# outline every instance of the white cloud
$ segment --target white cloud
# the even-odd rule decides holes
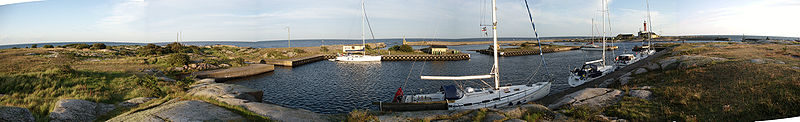
[[[1,1],[0,2],[0,6],[5,5],[15,4],[20,3],[31,2],[42,1],[44,0],[3,0]]]

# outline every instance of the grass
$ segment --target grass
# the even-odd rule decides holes
[[[52,109],[56,101],[63,99],[79,99],[103,103],[114,104],[129,99],[139,97],[159,97],[184,90],[186,82],[167,82],[159,81],[153,77],[131,75],[127,74],[110,72],[76,71],[65,66],[64,68],[56,68],[43,72],[36,72],[10,75],[6,74],[0,74],[0,93],[5,94],[0,100],[0,104],[12,106],[17,106],[30,109],[38,120],[48,120],[47,116]]]
[[[799,64],[800,58],[792,56],[800,54],[800,47],[783,45],[768,44],[762,45],[719,43],[700,43],[696,44],[686,44],[675,48],[676,56],[685,55],[696,55],[726,58],[730,61],[716,62],[706,66],[672,70],[658,70],[638,75],[627,85],[617,87],[624,88],[630,88],[638,86],[653,86],[653,100],[647,101],[627,97],[617,104],[605,109],[605,114],[612,114],[629,120],[656,121],[750,121],[776,119],[789,117],[800,116],[800,86],[800,70],[790,68]],[[750,63],[750,59],[772,59],[782,61],[786,64],[777,64],[773,63],[761,64]]]
[[[180,97],[184,99],[202,100],[230,110],[252,121],[267,121],[268,119],[238,106],[229,105],[212,99],[192,97],[184,93],[192,81],[179,79],[179,82],[168,82],[159,80],[152,75],[141,73],[143,69],[157,69],[165,72],[169,77],[173,77],[179,73],[168,71],[172,68],[156,63],[168,53],[163,53],[155,55],[139,56],[136,49],[143,46],[124,45],[126,46],[111,46],[112,51],[65,48],[34,48],[12,49],[0,49],[0,90],[0,105],[24,107],[32,111],[37,121],[49,121],[48,115],[58,100],[67,99],[79,99],[102,103],[113,104],[137,97],[157,97],[162,99],[146,103],[135,108],[118,108],[99,118],[98,120],[104,120],[112,118],[120,114],[130,113],[152,107],[172,98]],[[239,53],[244,53],[250,48],[217,48],[219,49],[191,47],[190,55],[191,59],[214,59],[216,64],[226,63],[236,66],[242,65],[233,63],[239,59],[234,53],[230,54],[223,52],[235,50]],[[58,52],[58,57],[50,57],[52,52]],[[27,55],[32,52],[39,55]],[[96,59],[100,61],[92,61],[88,59]],[[224,54],[215,57],[214,54]]]

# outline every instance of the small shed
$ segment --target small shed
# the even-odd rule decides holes
[[[448,50],[447,46],[441,45],[433,45],[427,48],[422,49],[423,52],[431,54],[444,54],[448,53],[447,50]]]

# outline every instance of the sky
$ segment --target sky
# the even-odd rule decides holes
[[[291,39],[361,39],[361,0],[0,0],[0,45],[11,44],[53,42],[139,42],[143,43],[175,41],[177,32],[183,33],[183,41],[247,41],[286,40],[289,36],[286,30],[291,29]],[[800,0],[650,0],[650,8],[652,31],[664,35],[754,35],[800,37],[799,25],[800,16],[792,15],[800,12]],[[490,24],[490,0],[367,0],[365,4],[368,17],[376,38],[473,38],[485,37],[481,31],[481,24]],[[591,36],[593,19],[598,28],[602,26],[601,7],[601,0],[528,0],[540,36],[546,37],[569,36]],[[642,24],[647,18],[646,0],[609,0],[607,4],[610,12],[608,35],[613,36],[622,33],[635,33],[642,29]],[[533,37],[532,31],[523,0],[497,0],[498,12],[498,36],[503,37]]]

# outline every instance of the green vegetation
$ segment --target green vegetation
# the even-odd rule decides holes
[[[347,117],[347,121],[345,122],[370,122],[379,121],[378,118],[372,115],[366,110],[354,110],[350,112]]]
[[[405,45],[396,45],[389,48],[388,50],[393,51],[411,52],[413,52],[413,48],[411,46],[407,45],[403,44]]]
[[[85,71],[71,69],[69,66],[61,66],[58,68],[52,68],[43,72],[33,72],[18,74],[0,74],[0,93],[7,95],[0,96],[0,104],[23,107],[29,109],[34,113],[37,120],[48,120],[47,116],[57,100],[64,99],[80,99],[103,103],[113,104],[128,99],[139,97],[160,97],[177,92],[183,91],[188,82],[184,81],[174,82],[170,82],[158,81],[156,78],[148,76],[139,76],[116,72],[107,72]]]
[[[237,54],[239,50],[245,48],[229,47],[224,51],[238,51],[234,53],[227,53],[209,48],[173,44],[167,48],[152,44],[144,46],[133,45],[115,46],[106,46],[104,51],[98,50],[74,50],[78,49],[101,49],[99,45],[105,45],[97,43],[92,45],[82,44],[72,44],[61,46],[68,49],[46,49],[42,48],[20,49],[0,49],[0,58],[0,83],[0,104],[10,106],[17,106],[30,109],[38,121],[48,121],[47,116],[52,109],[56,101],[63,99],[79,99],[102,103],[113,104],[129,99],[139,97],[155,97],[167,99],[180,97],[189,100],[202,100],[228,109],[253,121],[264,121],[268,119],[237,106],[229,105],[213,100],[188,96],[184,92],[192,81],[177,76],[188,71],[173,71],[171,66],[182,66],[190,63],[194,60],[207,61],[202,63],[217,64],[229,64],[233,66],[243,66],[245,60]],[[97,120],[100,121],[111,118],[119,114],[123,114],[139,110],[135,108],[119,108]],[[178,80],[177,82],[169,82],[156,79],[158,75],[142,73],[142,70],[155,70],[164,71],[163,75]],[[180,53],[175,53],[172,49],[180,49]],[[42,55],[24,55],[29,53],[36,53]],[[221,54],[215,57],[211,54]],[[46,48],[53,45],[45,45]]]
[[[33,44],[32,43],[31,48],[37,48],[38,45],[37,44]]]
[[[184,65],[188,65],[190,62],[190,58],[188,55],[181,53],[174,53],[166,56],[164,59],[158,61],[161,63],[167,66],[174,67],[179,67]]]
[[[617,87],[621,89],[633,88],[639,86],[652,86],[653,99],[648,101],[636,98],[625,97],[619,103],[605,109],[604,113],[635,121],[750,121],[776,119],[796,116],[800,115],[800,85],[800,69],[792,68],[800,66],[800,47],[796,46],[769,44],[759,45],[727,43],[698,43],[696,44],[684,44],[673,49],[673,56],[694,55],[725,58],[725,61],[713,62],[708,65],[681,69],[658,70],[638,75],[626,85]],[[754,63],[753,59],[770,60],[775,60],[783,63]]]
[[[95,43],[89,48],[94,50],[99,49],[106,49],[106,45],[103,43]]]
[[[58,47],[65,48],[69,48],[82,49],[86,49],[91,47],[90,45],[86,44],[81,44],[78,43],[74,44],[69,44],[60,46]]]
[[[43,48],[54,48],[54,46],[52,45],[43,45]]]

